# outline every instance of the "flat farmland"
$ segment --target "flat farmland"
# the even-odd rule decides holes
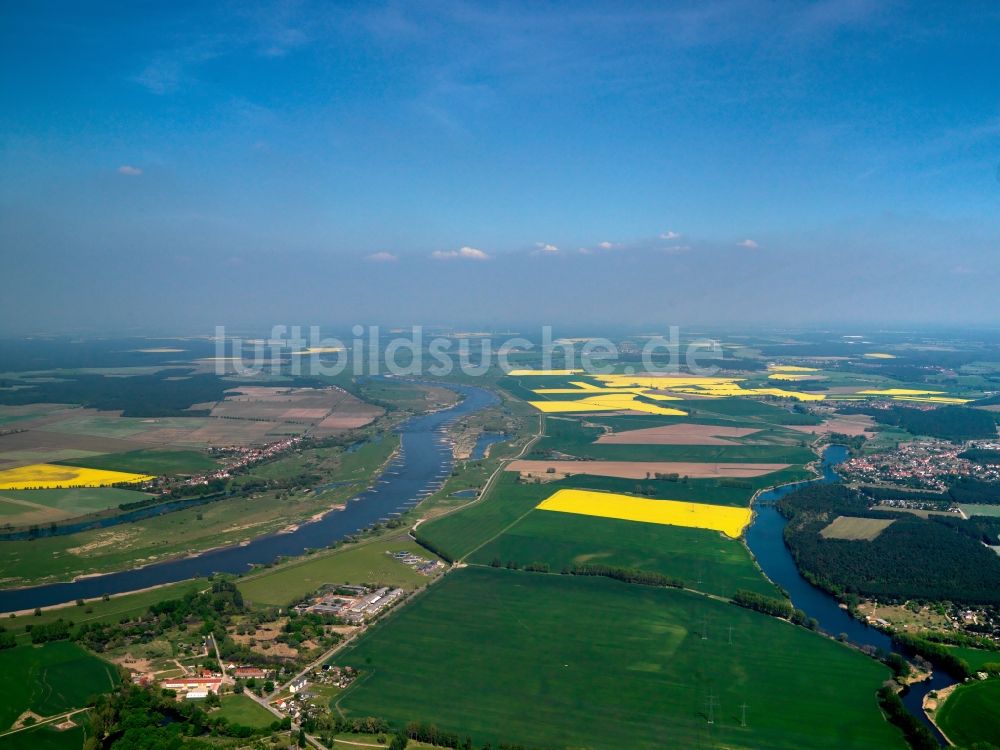
[[[975,670],[981,670],[985,664],[1000,664],[1000,650],[996,651],[976,648],[950,646],[949,649],[954,655],[965,660]]]
[[[992,679],[984,681],[974,681],[957,687],[937,713],[936,720],[942,730],[951,741],[962,747],[971,747],[978,743],[1000,744],[1000,679]]]
[[[689,592],[628,585],[605,579],[524,573],[468,567],[456,572],[377,626],[336,660],[363,670],[363,676],[335,705],[348,716],[382,715],[400,726],[416,718],[474,738],[475,743],[517,742],[532,745],[647,750],[671,747],[838,748],[905,748],[900,734],[881,717],[874,691],[890,674],[885,667],[831,640],[766,616]],[[748,703],[747,727],[740,727],[740,705]]]
[[[73,643],[62,641],[37,646],[20,646],[0,651],[0,673],[5,677],[0,683],[0,728],[6,729],[27,709],[45,717],[71,709],[84,707],[91,696],[114,689],[119,683],[118,673],[113,666],[91,655]]]
[[[262,728],[270,726],[277,719],[272,713],[245,695],[236,694],[223,696],[221,708],[211,713],[211,718],[226,718],[230,723],[255,728]]]
[[[816,459],[816,455],[806,448],[793,445],[764,445],[752,444],[730,445],[627,445],[593,444],[575,446],[564,451],[577,457],[591,460],[710,463],[729,463],[804,464]],[[558,446],[552,446],[556,450],[565,450]]]
[[[262,420],[314,426],[321,432],[333,432],[356,428],[368,424],[384,412],[381,408],[364,402],[339,387],[318,388],[292,388],[273,386],[242,386],[227,392],[225,399],[214,406],[211,411],[211,416],[216,418]]]
[[[41,524],[116,508],[121,504],[140,501],[151,496],[142,492],[112,487],[80,488],[0,491],[0,523],[14,525]]]
[[[780,593],[760,572],[743,543],[724,537],[713,531],[577,515],[533,511],[502,534],[471,555],[468,562],[487,566],[497,558],[503,565],[512,560],[522,566],[537,562],[547,563],[555,574],[572,565],[596,564],[652,571],[682,580],[686,587],[726,597],[732,597],[738,589],[752,590],[767,596],[780,597]]]
[[[0,743],[5,750],[80,750],[87,738],[87,732],[86,728],[87,714],[78,714],[73,717],[74,722],[82,722],[74,728],[63,730],[57,729],[53,726],[47,725],[21,731],[0,738]]]
[[[857,540],[872,541],[894,522],[892,519],[884,519],[864,518],[845,516],[839,516],[819,532],[821,536],[828,539]]]
[[[560,489],[540,503],[537,508],[544,511],[625,520],[635,522],[706,529],[721,532],[732,538],[738,538],[751,519],[751,512],[748,508],[664,499],[653,499],[620,494],[576,489]]]
[[[135,472],[160,475],[169,474],[193,474],[211,471],[218,468],[218,463],[206,453],[190,450],[144,449],[123,453],[114,453],[82,458],[74,458],[61,461],[62,464],[94,469]]]
[[[59,488],[112,486],[118,484],[137,484],[153,478],[153,476],[113,470],[82,468],[74,466],[41,463],[0,470],[0,490],[53,489]]]
[[[608,433],[600,436],[596,442],[602,444],[634,445],[638,444],[651,445],[730,445],[738,442],[732,438],[743,438],[760,430],[756,428],[749,428],[682,423],[668,425],[635,429]]]
[[[961,504],[960,507],[968,516],[983,516],[1000,517],[1000,505],[970,504]]]
[[[676,474],[693,478],[742,478],[757,477],[789,468],[789,464],[779,463],[743,463],[683,462],[626,460],[618,461],[592,460],[535,460],[514,460],[505,467],[507,471],[517,472],[544,480],[546,477],[561,478],[567,475],[582,474],[633,479],[645,479],[660,474]]]
[[[536,505],[552,492],[546,486],[520,484],[512,474],[505,474],[491,491],[489,497],[458,512],[420,524],[416,533],[419,539],[426,540],[436,550],[457,559],[469,553],[534,509]]]
[[[329,583],[342,584],[380,584],[412,589],[429,582],[430,578],[417,572],[407,565],[391,557],[387,552],[411,552],[429,560],[440,559],[405,535],[400,538],[375,540],[328,553],[320,553],[280,567],[249,576],[239,581],[238,586],[245,599],[257,605],[285,606]]]
[[[51,422],[37,428],[44,431],[87,436],[137,440],[148,443],[167,443],[177,438],[178,434],[193,431],[204,424],[205,417],[169,417],[153,418],[123,417],[117,412],[101,412],[90,409],[75,409],[66,414],[66,418]]]

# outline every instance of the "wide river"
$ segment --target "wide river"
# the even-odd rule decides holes
[[[841,480],[833,468],[849,456],[846,446],[832,445],[825,450],[822,459],[822,478],[815,480],[782,486],[761,494],[754,505],[755,518],[746,535],[746,541],[766,575],[789,594],[794,605],[818,621],[820,629],[831,635],[845,634],[849,642],[857,646],[869,646],[888,652],[895,650],[891,638],[880,631],[870,627],[852,617],[833,596],[814,586],[801,576],[783,537],[786,520],[773,505],[778,498],[814,482],[833,483]],[[940,733],[927,718],[922,709],[923,698],[929,691],[940,689],[956,681],[940,669],[936,669],[931,679],[911,686],[901,698],[907,709],[930,729],[942,744],[947,744]]]
[[[406,420],[398,429],[402,447],[373,486],[346,504],[345,509],[327,514],[322,520],[301,525],[294,532],[265,535],[242,545],[228,547],[130,570],[60,583],[17,589],[0,590],[0,612],[16,611],[137,590],[219,572],[244,573],[256,564],[266,564],[284,556],[299,556],[309,549],[323,548],[394,514],[403,512],[440,487],[454,465],[450,445],[443,433],[446,426],[458,418],[497,403],[497,395],[479,387],[446,384],[464,398],[453,407]],[[822,631],[835,635],[844,633],[852,644],[892,651],[891,638],[851,617],[832,596],[810,584],[799,573],[782,536],[785,520],[774,506],[775,500],[811,482],[804,482],[776,488],[760,495],[755,504],[755,517],[745,539],[766,575],[790,594],[793,604],[817,620]],[[930,680],[910,687],[902,700],[911,713],[928,725],[941,742],[945,741],[922,712],[922,698],[931,690],[942,688],[954,681],[938,669]],[[828,446],[823,456],[821,482],[841,481],[833,467],[848,457],[845,446]]]
[[[498,397],[492,392],[478,387],[436,383],[459,393],[464,398],[450,408],[411,418],[399,426],[400,449],[373,486],[346,504],[343,510],[330,512],[319,521],[302,524],[296,531],[262,536],[242,545],[220,548],[203,553],[124,571],[79,579],[75,581],[0,591],[0,612],[11,612],[141,589],[219,572],[244,573],[253,565],[270,563],[280,557],[301,555],[309,549],[322,548],[370,526],[376,522],[407,510],[440,486],[451,471],[453,464],[452,450],[443,430],[454,420],[497,403]]]

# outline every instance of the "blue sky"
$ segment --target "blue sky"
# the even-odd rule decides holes
[[[691,3],[267,3],[5,4],[0,13],[0,248],[7,271],[0,279],[0,328],[11,330],[292,322],[561,322],[631,324],[853,321],[1000,323],[1000,46],[1000,7],[994,3],[903,3],[866,0],[802,3],[711,1]]]

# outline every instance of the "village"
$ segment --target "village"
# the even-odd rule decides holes
[[[959,478],[970,478],[982,481],[1000,481],[1000,463],[984,464],[962,458],[961,454],[971,450],[1000,451],[1000,441],[992,440],[969,441],[961,444],[940,440],[915,440],[902,443],[894,450],[873,454],[852,457],[838,467],[838,472],[850,481],[867,484],[901,486],[907,488],[940,492],[948,489],[949,481]]]

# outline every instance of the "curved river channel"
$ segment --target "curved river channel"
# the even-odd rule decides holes
[[[111,594],[127,592],[219,572],[244,573],[253,565],[270,563],[280,557],[301,555],[308,549],[323,548],[392,515],[405,511],[439,488],[450,472],[453,464],[451,448],[442,431],[456,419],[495,404],[499,400],[493,392],[478,387],[438,383],[457,392],[464,398],[453,407],[409,419],[397,428],[401,441],[399,451],[373,486],[346,504],[343,510],[331,512],[321,520],[301,525],[295,532],[265,535],[240,546],[227,547],[126,571],[79,579],[71,582],[0,591],[0,612],[18,611]],[[821,479],[787,485],[763,493],[756,499],[754,520],[746,535],[747,543],[767,577],[788,592],[794,604],[819,622],[820,629],[829,634],[845,633],[849,642],[857,646],[869,646],[888,652],[894,650],[890,637],[852,618],[832,596],[808,583],[799,573],[782,535],[786,521],[773,505],[778,498],[813,482],[840,482],[833,467],[848,458],[845,446],[829,446],[823,454]],[[930,680],[911,686],[901,699],[911,713],[925,723],[944,745],[944,739],[922,711],[922,697],[955,681],[938,669]]]
[[[825,450],[822,459],[822,478],[783,486],[761,494],[754,504],[755,518],[745,537],[748,545],[766,575],[789,594],[794,605],[818,621],[821,630],[832,635],[846,634],[848,642],[860,647],[869,646],[888,652],[896,650],[889,636],[857,620],[841,607],[836,598],[806,581],[799,573],[791,553],[784,542],[783,535],[786,519],[779,513],[774,504],[777,499],[814,482],[832,483],[841,481],[833,468],[849,456],[846,446],[832,445]],[[922,708],[922,700],[930,691],[940,689],[956,681],[938,668],[930,679],[910,686],[901,698],[906,708],[929,728],[940,743],[947,744],[944,738],[926,716]]]
[[[280,557],[301,555],[309,549],[322,548],[370,526],[376,522],[407,510],[440,487],[451,471],[453,464],[451,446],[442,432],[449,424],[459,418],[497,403],[499,398],[491,391],[471,386],[436,383],[459,393],[463,399],[450,408],[411,418],[397,428],[400,435],[400,449],[373,485],[346,504],[343,510],[331,512],[318,521],[303,524],[294,532],[269,534],[239,546],[220,548],[196,555],[162,562],[134,569],[60,583],[0,591],[0,612],[16,611],[137,590],[219,572],[244,573],[253,565],[270,563]]]

